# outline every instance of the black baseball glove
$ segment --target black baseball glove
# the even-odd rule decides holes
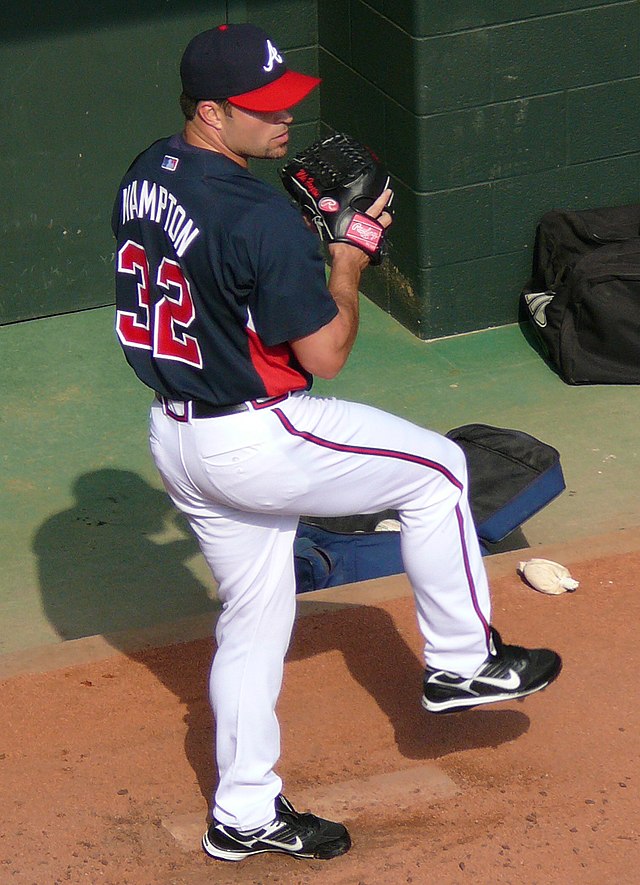
[[[342,242],[358,247],[368,254],[372,264],[379,264],[384,256],[385,244],[385,228],[376,220],[365,213],[388,186],[391,180],[377,158],[369,149],[344,133],[336,133],[329,137],[314,143],[293,157],[280,171],[280,177],[286,190],[300,206],[303,213],[316,227],[321,238],[325,243]],[[390,211],[391,196],[385,211]]]

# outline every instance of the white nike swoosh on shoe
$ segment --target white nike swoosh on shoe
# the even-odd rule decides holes
[[[266,838],[259,839],[261,842],[276,847],[285,849],[291,851],[300,851],[303,847],[303,842],[297,835],[293,841],[283,842]]]
[[[281,848],[291,851],[300,851],[303,847],[302,841],[298,835],[294,839],[287,841],[283,841],[276,838],[269,838],[267,834],[255,837],[248,835],[244,839],[241,834],[237,835],[228,832],[223,825],[218,825],[217,829],[219,829],[226,837],[231,839],[243,848],[250,849],[254,847],[259,843],[267,844],[277,848]]]
[[[480,682],[498,688],[505,690],[513,690],[519,688],[521,685],[521,680],[517,673],[513,669],[509,669],[509,677],[503,677],[477,676],[474,681]]]
[[[276,847],[285,848],[288,850],[297,851],[302,850],[303,844],[301,839],[298,835],[293,838],[283,839],[277,839],[278,830],[287,829],[281,821],[277,820],[266,826],[261,835],[257,837],[259,841]]]

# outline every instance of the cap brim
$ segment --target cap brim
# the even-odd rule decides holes
[[[246,110],[262,112],[278,111],[290,108],[300,102],[315,88],[320,84],[321,79],[293,71],[288,71],[275,81],[258,89],[238,95],[228,97],[231,104]]]

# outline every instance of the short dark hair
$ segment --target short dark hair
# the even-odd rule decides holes
[[[192,98],[183,92],[180,96],[179,100],[181,109],[184,116],[187,120],[193,120],[195,116],[197,107],[198,101]]]
[[[200,100],[194,99],[183,92],[180,96],[180,106],[184,117],[188,120],[194,120],[196,113],[198,104]],[[228,99],[224,98],[225,99],[214,99],[215,103],[219,105],[224,111],[227,116],[231,116],[232,103]]]

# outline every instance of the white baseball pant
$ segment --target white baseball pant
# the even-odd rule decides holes
[[[243,830],[261,826],[274,818],[274,800],[283,786],[274,769],[280,754],[280,732],[275,713],[295,612],[294,541],[299,515],[338,516],[398,509],[403,562],[415,596],[418,623],[423,639],[426,664],[470,677],[488,654],[490,600],[486,575],[468,503],[466,465],[462,450],[443,436],[366,405],[296,393],[281,401],[251,405],[248,411],[227,416],[177,421],[156,401],[151,408],[150,441],[152,454],[170,497],[188,519],[217,583],[222,609],[216,628],[217,649],[210,674],[210,698],[216,722],[216,752],[219,780],[212,810],[217,821]]]

